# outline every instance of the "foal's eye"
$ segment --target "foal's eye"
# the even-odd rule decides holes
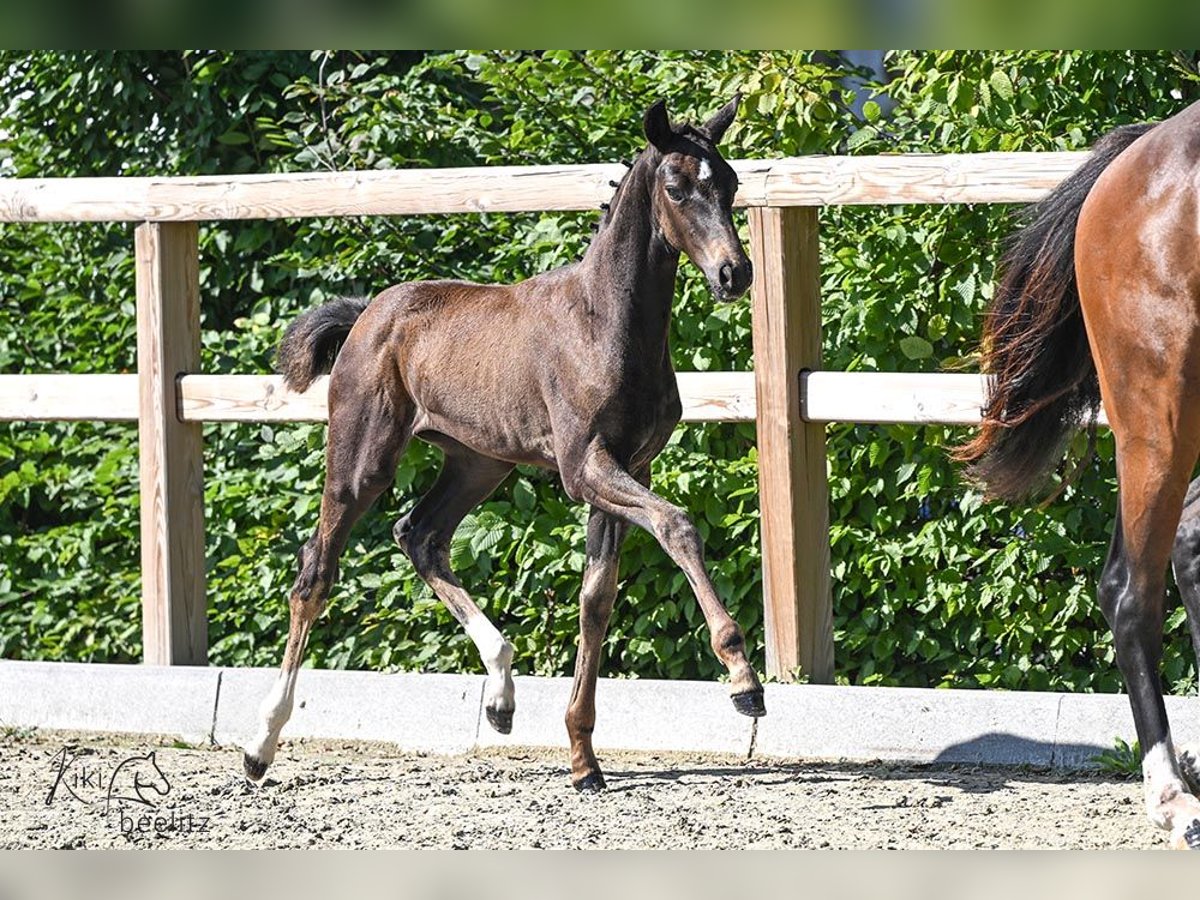
[[[670,200],[677,203],[682,201],[684,199],[685,195],[684,191],[677,185],[670,184],[665,186],[665,191]]]

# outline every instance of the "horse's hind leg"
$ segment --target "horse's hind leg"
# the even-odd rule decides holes
[[[1197,671],[1200,675],[1200,477],[1189,486],[1180,523],[1176,532],[1172,557],[1175,576],[1186,612],[1194,650],[1197,658]],[[1200,744],[1192,743],[1180,748],[1178,758],[1181,772],[1193,794],[1200,794]]]
[[[1127,421],[1116,432],[1120,497],[1112,543],[1099,586],[1100,605],[1113,630],[1117,661],[1127,688],[1143,758],[1142,766],[1147,814],[1155,825],[1171,832],[1171,844],[1200,849],[1200,800],[1190,794],[1176,759],[1162,691],[1160,668],[1162,654],[1166,572],[1189,476],[1196,454],[1195,428],[1167,429],[1168,416],[1139,419],[1137,428],[1126,430]],[[1148,404],[1145,394],[1139,394],[1141,404]]]
[[[589,518],[587,536],[587,559],[580,598],[580,638],[576,661],[573,689],[566,716],[566,722],[571,748],[572,783],[580,791],[599,791],[606,785],[592,747],[592,737],[595,721],[595,694],[603,641],[616,597],[620,547],[627,531],[627,524],[616,517],[593,507]]]
[[[449,552],[451,537],[467,513],[491,494],[513,468],[512,464],[483,456],[455,442],[443,438],[439,442],[445,454],[442,470],[432,489],[419,501],[412,511],[397,522],[393,532],[397,543],[409,558],[418,574],[433,590],[463,627],[478,649],[488,674],[485,690],[485,710],[489,723],[500,733],[510,733],[515,705],[511,667],[513,650],[501,633],[471,599],[449,566]]]
[[[289,597],[290,625],[282,667],[276,682],[259,709],[260,723],[256,736],[245,746],[243,762],[246,775],[253,781],[261,780],[274,758],[280,733],[292,712],[296,681],[311,627],[324,608],[330,590],[338,575],[338,560],[345,547],[353,524],[392,482],[398,460],[408,440],[410,415],[407,398],[398,395],[396,404],[372,391],[357,392],[347,383],[347,396],[341,392],[336,377],[330,386],[330,413],[326,458],[327,467],[318,527],[298,553],[298,572]]]

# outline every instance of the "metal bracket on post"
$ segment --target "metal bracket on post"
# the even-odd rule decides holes
[[[767,675],[790,681],[797,668],[815,683],[832,683],[834,658],[829,543],[828,485],[825,426],[803,421],[800,406],[800,371],[821,368],[821,318],[819,273],[818,212],[815,207],[749,209],[751,248],[755,273],[753,289],[753,341],[757,403],[757,431]]]
[[[136,270],[141,512],[141,555],[143,610],[143,659],[149,665],[204,665],[207,661],[207,623],[205,589],[202,440],[200,423],[185,423],[179,418],[176,381],[179,374],[199,369],[200,345],[198,231],[196,222],[146,223],[135,230]]]

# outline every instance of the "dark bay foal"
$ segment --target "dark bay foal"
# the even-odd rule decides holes
[[[310,628],[325,606],[352,525],[392,481],[399,458],[413,434],[442,448],[444,465],[434,487],[395,525],[394,538],[420,574],[473,639],[487,668],[486,709],[489,722],[500,732],[510,731],[514,707],[511,646],[469,597],[448,566],[451,536],[467,513],[491,494],[518,463],[557,470],[568,496],[591,504],[580,606],[580,637],[573,691],[567,713],[573,784],[581,790],[599,790],[605,783],[591,745],[601,645],[616,597],[619,551],[629,523],[648,529],[686,574],[706,619],[713,649],[730,673],[733,705],[746,716],[764,715],[762,687],[746,656],[743,634],[722,604],[703,564],[701,538],[687,514],[649,490],[650,467],[680,419],[681,406],[668,345],[668,327],[681,251],[703,271],[717,300],[730,301],[744,294],[752,280],[751,266],[731,220],[737,177],[715,146],[736,115],[736,98],[700,127],[672,126],[662,101],[648,109],[643,124],[649,143],[620,183],[583,260],[510,286],[447,281],[408,283],[386,289],[371,301],[338,299],[298,318],[279,347],[280,368],[290,389],[302,391],[329,369],[327,470],[318,528],[299,553],[299,571],[290,595],[290,628],[280,677],[261,707],[261,727],[243,756],[246,775],[258,781],[274,758],[279,734],[292,709],[295,684]]]

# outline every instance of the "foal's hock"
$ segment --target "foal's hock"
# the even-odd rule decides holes
[[[298,573],[290,595],[290,625],[281,674],[260,709],[261,726],[243,755],[246,776],[259,781],[274,758],[279,735],[292,710],[296,681],[309,631],[326,604],[351,527],[392,480],[399,459],[412,435],[440,447],[444,466],[433,488],[395,526],[394,537],[415,568],[474,640],[487,670],[486,714],[495,730],[509,732],[515,710],[511,645],[470,598],[449,567],[450,538],[464,517],[495,490],[518,463],[556,470],[569,497],[590,504],[574,686],[566,716],[573,782],[580,790],[600,790],[605,781],[592,748],[596,686],[602,642],[616,596],[619,551],[629,523],[648,529],[688,577],[709,628],[713,650],[730,672],[733,705],[746,716],[764,715],[762,686],[747,659],[743,634],[724,607],[704,567],[700,535],[686,513],[649,490],[650,467],[680,419],[681,407],[668,346],[669,318],[681,252],[705,274],[714,297],[725,302],[743,296],[752,281],[751,266],[731,220],[737,178],[716,147],[737,113],[736,97],[702,126],[671,125],[663,101],[649,108],[642,123],[648,142],[618,187],[582,260],[513,285],[484,285],[455,281],[406,283],[387,288],[370,301],[341,299],[304,314],[290,326],[279,350],[279,364],[289,387],[300,392],[329,370],[326,476],[318,527],[299,552]]]

